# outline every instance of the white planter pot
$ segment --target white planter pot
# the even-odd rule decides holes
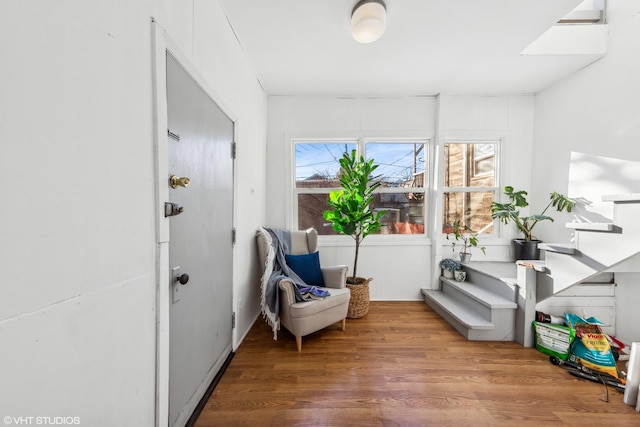
[[[454,272],[446,269],[442,269],[442,276],[449,279],[453,279],[454,277]]]
[[[455,280],[459,282],[461,282],[466,280],[466,272],[464,271],[455,271],[454,276]]]

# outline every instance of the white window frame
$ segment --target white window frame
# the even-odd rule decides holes
[[[430,232],[432,223],[430,204],[432,200],[430,189],[434,171],[431,160],[432,138],[422,136],[420,137],[368,137],[346,138],[291,138],[291,190],[292,198],[291,203],[292,221],[292,229],[298,229],[298,195],[303,194],[326,194],[340,188],[297,188],[296,183],[296,144],[355,144],[358,156],[363,155],[367,158],[366,147],[369,143],[390,144],[408,144],[413,143],[424,144],[423,152],[424,160],[424,182],[422,187],[404,187],[380,188],[375,192],[390,194],[424,192],[424,206],[423,213],[424,233],[416,234],[386,234],[372,235],[366,240],[370,242],[381,239],[387,242],[400,238],[404,241],[415,239],[425,239]],[[320,235],[320,239],[341,239],[346,236]]]
[[[496,151],[494,146],[494,150],[493,154],[489,155],[476,156],[476,152],[474,148],[473,169],[473,177],[479,177],[490,174],[492,172],[477,172],[477,163],[484,160],[494,157],[494,176],[495,174],[495,169],[497,169],[496,162]],[[490,144],[486,143],[480,142],[479,144]]]
[[[298,199],[300,194],[328,194],[332,191],[338,190],[341,187],[321,188],[298,188],[296,185],[296,144],[354,144],[359,153],[359,138],[292,138],[291,141],[292,152],[291,159],[291,173],[292,191],[293,197],[291,201],[292,211],[292,230],[299,230],[298,217],[299,210],[298,207]]]
[[[441,222],[444,215],[444,195],[447,193],[463,193],[486,192],[494,191],[494,200],[499,200],[501,186],[500,186],[501,164],[501,151],[503,140],[502,138],[486,138],[481,139],[461,138],[444,140],[441,158],[444,165],[444,146],[452,144],[495,144],[494,155],[494,186],[464,187],[450,187],[444,185],[445,181],[444,177],[445,169],[443,166],[442,171],[443,177],[441,177],[443,185],[441,189],[442,208],[439,214],[441,218],[439,222]],[[481,230],[477,231],[486,235],[483,237],[497,238],[500,234],[497,220],[493,220],[493,233],[485,233]],[[486,174],[475,175],[475,165],[471,165],[474,172],[474,176],[481,176]],[[470,161],[466,156],[463,156],[464,162]],[[465,163],[462,167],[466,169],[468,165]],[[441,223],[441,229],[445,225]],[[475,162],[475,157],[471,161]],[[441,234],[445,236],[446,232]]]

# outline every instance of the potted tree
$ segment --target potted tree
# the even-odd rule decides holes
[[[329,195],[328,204],[331,209],[324,212],[323,217],[332,224],[333,229],[340,234],[351,236],[355,242],[355,254],[353,266],[353,275],[347,278],[347,286],[351,291],[351,299],[347,318],[360,318],[367,314],[369,306],[369,283],[372,279],[367,279],[357,276],[357,267],[360,245],[363,239],[370,234],[378,232],[382,225],[380,221],[385,214],[384,210],[374,212],[371,205],[374,201],[373,193],[382,183],[373,180],[372,173],[378,168],[373,159],[366,161],[363,156],[358,157],[355,149],[350,153],[345,153],[339,161],[341,167],[340,174],[341,190],[332,191]]]
[[[461,263],[465,264],[470,261],[471,256],[470,247],[478,247],[479,242],[477,237],[479,233],[472,233],[473,230],[466,225],[462,225],[459,220],[456,220],[453,228],[453,236],[455,240],[451,243],[453,252],[457,244],[462,246],[459,256]],[[482,246],[478,248],[486,255],[486,248]],[[450,234],[448,233],[446,237],[450,241]]]
[[[523,235],[523,239],[513,239],[515,259],[539,259],[539,253],[538,244],[540,241],[533,236],[532,232],[534,227],[541,221],[548,220],[554,222],[553,218],[545,214],[550,207],[554,207],[556,211],[561,212],[565,210],[571,212],[576,202],[564,195],[554,192],[550,192],[550,201],[540,214],[525,216],[520,216],[519,208],[523,208],[529,205],[526,198],[528,194],[525,190],[516,191],[510,186],[504,186],[504,193],[508,198],[510,202],[504,203],[493,202],[491,207],[492,211],[492,218],[497,219],[507,225],[511,220]]]

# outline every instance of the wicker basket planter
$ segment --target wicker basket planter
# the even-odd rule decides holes
[[[354,284],[346,283],[346,288],[350,289],[351,295],[347,314],[347,318],[352,319],[362,318],[368,313],[370,297],[369,288],[369,284],[372,280],[372,278],[365,279],[357,277],[358,284]]]

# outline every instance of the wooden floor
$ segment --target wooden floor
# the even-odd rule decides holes
[[[338,324],[304,338],[302,353],[297,353],[294,337],[284,329],[280,331],[278,341],[273,341],[270,329],[260,317],[243,342],[198,419],[196,426],[446,426],[548,426],[552,425],[607,426],[640,425],[640,414],[622,402],[623,395],[610,389],[607,404],[604,385],[576,379],[563,369],[550,364],[546,355],[512,342],[468,342],[422,302],[372,302],[369,313],[365,318],[347,321],[347,332],[340,331]]]

